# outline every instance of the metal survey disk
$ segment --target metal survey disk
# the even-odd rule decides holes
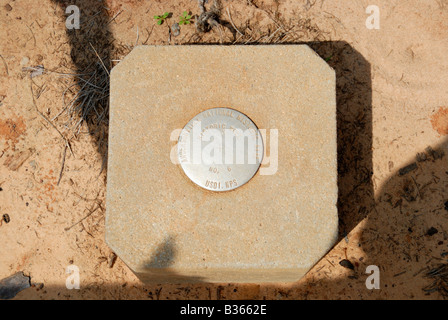
[[[187,177],[200,187],[213,191],[227,191],[235,189],[245,184],[255,175],[262,161],[264,151],[263,140],[259,130],[251,119],[239,111],[228,108],[212,108],[199,113],[185,125],[180,134],[178,144],[178,160]]]

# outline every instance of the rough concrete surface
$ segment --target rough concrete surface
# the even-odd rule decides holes
[[[306,45],[278,45],[272,46],[138,46],[111,72],[110,124],[107,196],[106,241],[124,262],[145,282],[286,282],[299,280],[336,242],[338,229],[337,200],[336,118],[335,72]],[[176,132],[198,113],[214,107],[229,107],[246,114],[261,129],[266,129],[268,133],[265,149],[272,151],[269,134],[271,129],[278,129],[278,168],[274,174],[263,175],[259,173],[245,185],[233,191],[219,193],[208,191],[197,186],[186,177],[179,166],[170,160],[176,144]]]

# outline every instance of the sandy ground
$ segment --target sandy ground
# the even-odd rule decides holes
[[[235,38],[227,29],[197,35],[194,25],[181,26],[181,35],[169,36],[169,27],[184,10],[199,14],[196,0],[122,0],[95,1],[91,0],[0,0],[0,214],[8,214],[11,222],[0,225],[0,280],[20,271],[30,276],[33,287],[19,293],[15,299],[264,299],[443,299],[442,293],[427,287],[439,279],[424,277],[429,270],[447,261],[448,229],[448,148],[448,0],[413,0],[341,1],[331,0],[301,1],[285,0],[223,1],[222,19],[234,24],[238,30]],[[120,260],[110,264],[111,251],[104,242],[107,124],[84,123],[73,129],[81,117],[64,112],[63,92],[77,80],[61,73],[81,73],[96,56],[91,49],[92,45],[110,68],[137,44],[234,43],[266,42],[279,43],[309,43],[337,72],[339,180],[340,241],[300,282],[289,284],[252,285],[212,284],[144,286]],[[81,30],[76,33],[65,28],[65,8],[72,3],[81,8]],[[81,290],[66,289],[66,267],[73,264],[80,268]],[[375,3],[380,9],[380,31],[366,28],[366,7]],[[380,268],[380,290],[366,289],[366,267],[374,264]],[[31,78],[26,68],[38,65],[53,71]],[[156,25],[153,15],[172,12],[174,16],[160,26]],[[353,264],[353,270],[338,264],[345,258]],[[78,91],[74,85],[65,93],[69,97]]]

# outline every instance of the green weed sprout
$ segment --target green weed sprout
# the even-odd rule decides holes
[[[161,25],[165,19],[167,19],[170,14],[169,12],[165,12],[164,14],[159,16],[160,15],[156,15],[155,14],[154,19],[158,20],[157,23],[157,25]]]
[[[189,12],[185,11],[184,11],[182,15],[180,17],[179,25],[187,25],[191,23],[191,20],[192,16],[187,13]]]

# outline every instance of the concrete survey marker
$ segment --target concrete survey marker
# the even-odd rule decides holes
[[[142,281],[149,283],[180,282],[286,282],[299,280],[333,245],[337,238],[338,222],[336,205],[337,189],[335,72],[306,45],[273,46],[138,46],[111,71],[109,149],[107,195],[106,238],[108,244]],[[194,135],[194,124],[198,122],[198,134]]]

